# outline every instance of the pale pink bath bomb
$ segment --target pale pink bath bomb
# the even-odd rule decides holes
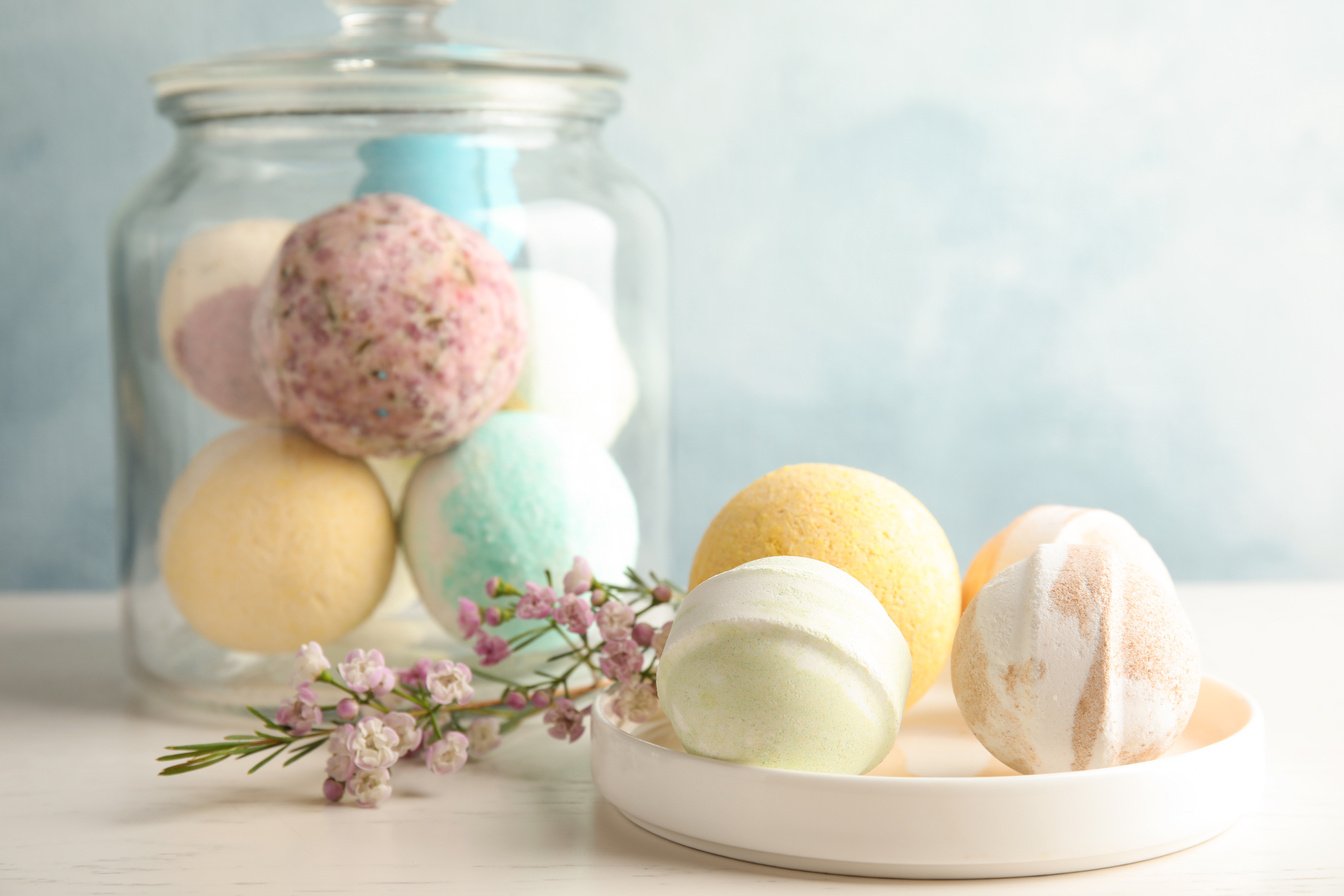
[[[505,402],[519,377],[526,346],[525,311],[506,261],[480,234],[410,197],[376,193],[339,206],[300,224],[286,240],[263,285],[251,325],[261,381],[283,417],[319,441],[344,454],[388,456],[438,452],[462,440]]]
[[[275,419],[277,413],[255,370],[253,360],[251,322],[258,289],[294,222],[277,219],[241,219],[197,233],[182,243],[166,274],[159,306],[159,330],[164,356],[171,370],[195,395],[221,413],[243,420]]]

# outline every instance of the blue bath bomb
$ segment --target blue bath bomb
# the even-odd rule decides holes
[[[484,235],[512,264],[522,248],[521,214],[511,223],[498,213],[503,209],[518,208],[520,201],[513,173],[519,154],[513,147],[485,144],[477,136],[461,134],[411,134],[369,141],[361,146],[358,153],[367,170],[356,188],[356,196],[374,193],[397,193],[409,195],[462,222]]]
[[[525,581],[543,582],[548,568],[559,581],[577,554],[587,558],[599,580],[620,580],[624,569],[636,561],[639,528],[635,500],[621,469],[601,445],[557,418],[531,412],[499,412],[454,449],[422,460],[406,488],[400,523],[403,548],[426,608],[451,632],[457,634],[457,599],[466,596],[484,607],[491,605],[482,588],[489,577],[498,576],[521,589]],[[517,619],[494,631],[506,637],[542,623]]]

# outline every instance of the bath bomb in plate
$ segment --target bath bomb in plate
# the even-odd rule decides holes
[[[854,577],[824,562],[798,557],[771,557],[749,562],[702,582],[683,599],[658,665],[659,701],[684,747],[693,754],[744,764],[816,772],[860,774],[876,766],[890,751],[901,722],[911,673],[911,655],[904,639],[876,597]]]
[[[634,365],[620,337],[612,310],[592,289],[572,278],[544,271],[520,272],[516,278],[527,308],[529,323],[529,338],[526,361],[509,405],[562,417],[605,446],[613,445],[630,417],[638,399],[638,383]]]
[[[399,456],[437,452],[463,439],[505,402],[517,381],[526,348],[526,316],[506,260],[479,234],[411,197],[377,193],[344,204],[299,224],[286,240],[261,289],[253,320],[254,343],[262,382],[283,417],[332,449],[351,456]]]
[[[1155,758],[1168,749],[1188,723],[1199,693],[1200,661],[1193,630],[1170,585],[1112,548],[1092,545],[1045,544],[992,579],[969,605],[958,629],[952,659],[952,682],[957,702],[971,731],[1001,762],[1025,774],[1102,768]]]
[[[1111,547],[1130,561],[1138,564],[1159,580],[1172,585],[1171,576],[1153,547],[1122,516],[1106,510],[1059,505],[1040,505],[1020,515],[983,545],[972,560],[962,584],[962,607],[969,603],[983,586],[1005,568],[1030,556],[1039,545],[1048,543],[1089,544]]]
[[[194,234],[181,244],[168,269],[160,296],[158,326],[162,350],[169,368],[192,393],[219,412],[243,420],[272,419],[277,412],[259,377],[253,360],[251,322],[259,287],[294,222],[280,219],[241,219]]]
[[[636,561],[639,528],[635,500],[622,471],[603,447],[554,417],[528,412],[507,411],[495,415],[462,444],[420,462],[406,490],[400,521],[403,548],[426,608],[451,632],[457,633],[457,599],[466,596],[488,607],[482,586],[495,575],[521,588],[526,581],[543,582],[546,569],[561,575],[579,554],[587,559],[598,579],[620,579],[623,570]],[[539,623],[516,619],[497,630],[506,636]]]
[[[925,506],[897,484],[874,473],[830,464],[801,464],[777,469],[747,486],[722,508],[704,533],[694,558],[690,579],[691,586],[748,561],[774,555],[804,556],[827,562],[854,576],[878,598],[906,639],[914,662],[907,705],[912,705],[927,691],[948,659],[960,612],[960,581],[958,564],[942,528]]]
[[[230,432],[209,444],[193,458],[171,489],[160,518],[160,567],[171,598],[190,626],[209,641],[234,650],[274,653],[292,651],[310,639],[322,642],[344,635],[368,617],[383,596],[392,570],[396,544],[394,519],[381,486],[364,461],[343,457],[290,429],[258,424]]]

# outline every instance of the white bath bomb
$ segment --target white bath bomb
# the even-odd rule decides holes
[[[383,487],[393,511],[394,518],[398,517],[406,486],[422,457],[416,456],[410,457],[366,458],[366,462]],[[392,575],[386,593],[374,615],[379,618],[398,615],[419,604],[419,594],[403,552],[398,549]]]
[[[277,413],[259,378],[253,363],[251,321],[259,286],[294,222],[280,219],[241,219],[197,233],[182,243],[166,274],[159,305],[159,335],[163,353],[170,369],[191,392],[219,412],[243,420],[275,419]]]
[[[593,291],[576,279],[544,271],[519,272],[515,279],[526,304],[529,323],[529,339],[524,367],[509,406],[549,414],[565,420],[605,447],[614,443],[632,414],[638,398],[637,374],[619,334],[612,311]]]
[[[981,547],[973,559],[962,582],[962,603],[964,608],[987,582],[1009,566],[1025,559],[1040,545],[1050,543],[1099,545],[1112,548],[1128,561],[1138,564],[1159,581],[1172,585],[1172,579],[1165,565],[1150,543],[1123,517],[1107,510],[1060,505],[1041,505],[1030,509],[1017,517]]]
[[[955,698],[971,731],[996,758],[1021,773],[1038,773],[1103,768],[1156,758],[1169,748],[1190,720],[1200,688],[1200,661],[1193,630],[1171,587],[1111,548],[1088,545],[1045,544],[991,580],[965,610],[954,643],[951,669]]]
[[[824,562],[800,557],[771,557],[749,562],[704,581],[685,597],[674,622],[658,667],[658,699],[687,752],[742,764],[809,771],[860,774],[876,766],[889,752],[900,725],[911,676],[911,656],[906,641],[877,598],[854,577]]]
[[[292,651],[309,640],[326,641],[345,635],[371,614],[387,588],[396,547],[395,523],[381,485],[363,461],[341,456],[292,430],[266,425],[254,425],[230,432],[207,445],[190,463],[171,488],[160,519],[160,566],[170,597],[191,627],[209,641],[234,650],[275,653]]]

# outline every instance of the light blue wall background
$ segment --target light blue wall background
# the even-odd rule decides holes
[[[1344,575],[1344,350],[1344,3],[910,3],[887,0],[465,0],[444,18],[455,29],[615,60],[634,71],[626,111],[611,133],[612,148],[662,195],[675,226],[674,358],[679,575],[702,527],[723,500],[756,475],[788,461],[823,459],[870,467],[903,482],[941,517],[964,564],[980,541],[1025,506],[1049,500],[1107,506],[1126,514],[1155,542],[1179,578],[1315,577]],[[171,130],[154,116],[145,75],[167,63],[327,31],[329,18],[318,0],[5,0],[0,67],[0,588],[109,586],[114,577],[112,422],[104,291],[104,228],[118,201],[166,153]]]

